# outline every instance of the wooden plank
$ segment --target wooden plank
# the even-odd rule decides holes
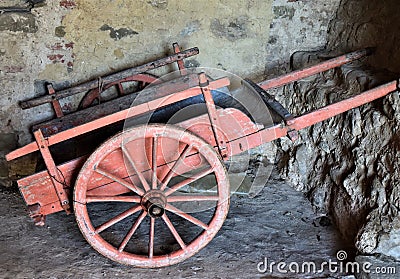
[[[264,143],[269,142],[287,135],[290,130],[298,130],[306,128],[323,121],[329,118],[340,114],[344,112],[373,101],[397,90],[398,81],[393,81],[349,98],[297,117],[291,120],[287,121],[287,125],[278,124],[261,130],[255,133],[250,134],[246,136],[229,142],[230,147],[233,155],[258,146]]]
[[[59,143],[94,130],[126,119],[128,117],[132,117],[137,116],[164,106],[167,106],[173,103],[201,94],[201,87],[196,86],[180,92],[179,92],[144,103],[135,107],[135,109],[128,108],[84,124],[74,127],[51,136],[47,138],[49,146]],[[6,155],[6,160],[9,161],[36,151],[38,150],[36,142],[33,142],[11,152]],[[210,82],[210,89],[214,90],[223,87],[228,86],[230,83],[228,78],[224,78]]]
[[[243,142],[247,140],[245,136],[255,134],[258,130],[258,126],[251,121],[249,117],[239,110],[233,108],[217,109],[221,123],[221,130],[226,141],[233,141],[238,138],[242,138]],[[106,196],[123,194],[129,192],[128,188],[116,183],[104,176],[94,173],[88,183],[88,194],[95,196]],[[176,125],[188,130],[202,138],[217,149],[217,145],[211,126],[208,114],[201,115],[176,124]],[[101,167],[116,176],[126,178],[128,174],[125,169],[114,167],[124,165],[120,163],[123,159],[116,154],[112,154],[101,163]],[[165,176],[177,159],[180,152],[169,153],[167,149],[162,152],[176,157],[172,158],[170,156],[168,160],[162,156],[157,159],[157,168],[160,172],[160,179]],[[198,166],[202,162],[198,155],[197,151],[193,150],[187,156],[179,170],[175,175],[183,174],[192,169],[192,166]],[[150,182],[151,169],[151,165],[147,163],[138,167]],[[146,156],[140,151],[134,145],[130,145],[131,149],[136,151],[135,155],[138,159]],[[231,150],[228,145],[229,157],[238,154],[235,150]],[[134,183],[140,184],[134,174],[131,178]],[[168,144],[164,145],[161,142],[160,146],[168,147]],[[148,158],[141,161],[152,160]]]
[[[17,181],[21,193],[27,205],[31,205],[40,204],[40,214],[46,215],[63,210],[60,203],[59,199],[47,170],[45,170],[21,179]],[[64,180],[63,183],[70,186],[71,190],[81,167],[86,160],[87,156],[83,156],[58,166],[59,171],[61,172]]]
[[[101,83],[107,84],[115,81],[123,79],[127,77],[145,72],[156,68],[161,67],[198,54],[199,52],[198,48],[196,47],[169,56],[164,58],[159,59],[139,66],[130,68],[101,78]],[[20,102],[21,109],[26,109],[37,106],[43,104],[52,102],[55,99],[60,99],[98,87],[99,83],[99,79],[87,82],[62,90],[58,91],[52,95],[47,95]]]
[[[134,101],[137,106],[144,104],[156,99],[164,97],[173,93],[186,90],[199,84],[197,74],[193,74],[186,76],[180,77],[174,80],[150,86],[139,92],[120,97],[95,106],[89,107],[52,120],[37,124],[32,127],[33,131],[40,129],[47,138],[52,135],[78,126],[112,114],[124,110],[129,109]]]
[[[34,132],[34,136],[38,145],[39,150],[46,165],[47,171],[50,176],[52,183],[57,194],[62,207],[64,208],[67,213],[71,213],[71,208],[69,204],[69,200],[68,193],[65,191],[62,179],[64,179],[62,175],[59,171],[53,159],[47,144],[47,142],[44,138],[40,130]]]

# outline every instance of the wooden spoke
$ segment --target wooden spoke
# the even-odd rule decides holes
[[[165,213],[162,217],[162,218],[166,224],[176,240],[183,250],[184,248],[185,250],[186,246],[184,242],[177,231],[176,230],[174,226],[166,214]]]
[[[221,227],[228,213],[230,191],[228,178],[224,163],[213,146],[207,143],[203,138],[175,125],[165,124],[147,124],[126,129],[103,143],[87,158],[76,179],[73,197],[76,220],[79,228],[88,242],[102,255],[120,263],[143,268],[157,268],[176,264],[194,255],[209,243]],[[213,184],[217,184],[213,193],[179,193],[185,185],[198,189],[210,180],[203,178],[210,174]],[[205,205],[195,209],[208,211],[200,218],[194,213],[185,212],[181,206],[186,202],[190,206]],[[172,233],[172,243],[163,238]],[[146,152],[136,152],[135,148],[145,148]],[[125,169],[130,171],[126,178]],[[124,174],[116,171],[123,170]],[[136,175],[135,179],[129,180]],[[142,163],[146,165],[143,169]]]
[[[132,226],[128,233],[126,235],[118,248],[119,252],[122,252],[125,248],[129,241],[132,237],[135,232],[147,214],[145,211],[143,211]]]
[[[200,172],[199,173],[176,184],[170,188],[165,192],[165,196],[168,196],[185,186],[195,181],[200,179],[213,172],[213,168],[210,167],[210,168]]]
[[[116,216],[99,226],[95,229],[95,233],[97,233],[97,234],[103,231],[113,225],[119,222],[137,212],[142,209],[141,208],[140,204],[131,208]]]
[[[167,198],[167,202],[171,203],[176,202],[184,202],[203,201],[217,201],[219,200],[219,196],[203,195],[195,195],[191,196],[187,195],[183,195],[181,196],[170,196]]]
[[[155,222],[155,218],[150,218],[150,225],[149,242],[149,258],[151,258],[153,257],[154,249],[154,236]]]
[[[156,189],[157,187],[157,154],[158,142],[158,138],[156,134],[153,138],[152,151],[152,189]]]
[[[137,194],[141,196],[144,195],[144,191],[143,190],[128,182],[106,171],[98,167],[94,169],[96,172],[124,186]]]
[[[137,196],[87,196],[86,199],[86,203],[99,202],[119,202],[136,203],[140,203],[141,198]]]
[[[180,210],[169,204],[167,204],[166,209],[167,210],[183,218],[200,227],[206,230],[208,229],[208,225],[204,224],[203,222],[192,216]]]
[[[179,157],[178,159],[171,168],[168,173],[163,180],[163,181],[160,187],[160,190],[164,190],[175,173],[177,169],[189,153],[192,149],[192,145],[186,145]]]
[[[121,148],[124,155],[125,155],[129,162],[131,166],[134,170],[140,181],[142,185],[146,192],[150,190],[150,187],[148,183],[141,172],[137,169],[136,165],[132,159],[128,151],[123,145]]]
[[[125,94],[124,89],[121,83],[118,83],[117,86],[117,88],[119,96],[121,96]]]

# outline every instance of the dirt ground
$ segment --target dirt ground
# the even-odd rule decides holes
[[[141,269],[120,265],[105,258],[92,249],[82,236],[75,222],[73,215],[67,216],[63,213],[54,214],[48,217],[45,227],[35,227],[27,215],[23,201],[16,189],[2,188],[0,192],[0,218],[1,222],[0,235],[0,278],[167,278],[339,278],[343,278],[344,274],[329,274],[328,270],[318,274],[285,274],[267,271],[263,273],[257,270],[257,265],[266,258],[270,261],[300,262],[311,261],[322,262],[330,259],[335,260],[337,251],[341,249],[346,251],[334,227],[327,218],[315,215],[310,204],[302,194],[296,191],[282,181],[271,179],[260,195],[252,199],[242,196],[233,196],[228,217],[223,227],[210,244],[190,259],[171,267],[156,269]]]

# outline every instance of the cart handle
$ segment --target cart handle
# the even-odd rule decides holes
[[[247,146],[247,148],[254,148],[264,143],[272,141],[286,136],[292,130],[298,130],[306,128],[340,114],[385,96],[391,93],[399,90],[398,85],[398,81],[393,81],[351,97],[326,106],[293,118],[294,119],[288,121],[286,125],[282,124],[278,124],[258,131],[252,134],[229,142],[231,149],[231,154],[234,155],[243,152],[241,146]]]
[[[282,76],[263,81],[258,84],[262,89],[266,90],[282,86],[289,83],[329,70],[343,65],[370,55],[374,53],[374,48],[369,47],[364,49],[359,50],[339,56],[307,68],[295,71]]]

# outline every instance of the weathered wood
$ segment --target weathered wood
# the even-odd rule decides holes
[[[56,191],[53,185],[52,180],[47,170],[45,170],[27,177],[25,177],[17,181],[21,193],[25,200],[25,203],[29,206],[37,204],[40,205],[37,214],[46,215],[54,213],[63,210]],[[88,156],[83,156],[63,164],[57,166],[58,170],[63,178],[63,183],[66,188],[65,190],[72,192],[72,188],[80,169],[86,160]]]
[[[47,170],[46,170],[18,180],[19,189],[24,198],[27,206],[39,204],[37,214],[48,215],[63,210],[49,174]],[[226,109],[218,109],[218,114],[221,121],[221,127],[228,142],[256,133],[259,128],[249,118],[240,111],[232,108]],[[88,193],[96,197],[117,195],[129,192],[129,189],[111,180],[104,176],[101,175],[92,177]],[[215,138],[212,130],[203,128],[211,125],[207,114],[204,114],[179,123],[177,125],[191,132],[200,136],[207,142],[215,147],[216,145]],[[88,156],[83,156],[63,164],[57,166],[60,174],[62,174],[64,187],[71,191],[80,170]],[[107,161],[102,164],[103,168],[113,170],[113,174],[126,179],[129,175],[126,171],[125,167],[118,168],[114,165],[120,165],[121,159],[121,153],[116,152],[111,154]],[[186,156],[190,159],[186,161],[185,165],[190,166],[201,158],[195,156],[198,152],[194,150]],[[169,170],[174,163],[176,159],[169,162],[163,162],[159,164],[157,168]],[[176,175],[181,174],[187,171],[183,166]],[[150,171],[150,169],[144,169],[144,174]],[[134,174],[130,179],[136,179]],[[245,143],[240,147],[245,148]]]
[[[196,47],[186,50],[182,51],[178,53],[139,66],[126,69],[121,71],[101,78],[101,82],[105,85],[109,83],[113,82],[117,80],[121,80],[130,76],[145,72],[160,67],[167,65],[198,54],[200,50]],[[26,109],[41,105],[47,103],[51,102],[55,99],[60,99],[74,95],[98,87],[100,79],[96,79],[91,81],[85,82],[75,86],[59,91],[52,95],[47,95],[43,96],[20,102],[20,106],[22,109]]]
[[[284,85],[313,75],[319,73],[338,67],[353,61],[360,59],[373,53],[374,48],[367,48],[349,53],[329,60],[307,68],[292,72],[282,76],[264,81],[259,83],[258,85],[265,90],[266,90],[282,86]]]
[[[124,110],[119,110],[116,112],[69,129],[57,133],[47,138],[49,146],[74,138],[78,136],[95,130],[128,118],[137,116],[180,101],[201,94],[201,90],[199,86],[191,87],[182,91],[176,91],[176,85],[168,84],[171,86],[169,90],[170,94],[166,94],[165,96],[154,99],[154,95],[147,98],[152,101],[142,103],[138,105],[135,104],[134,109],[128,108]],[[39,150],[35,141],[11,152],[6,155],[6,160],[9,161],[33,152]],[[222,78],[210,82],[209,86],[211,90],[213,90],[230,85],[230,82],[228,78]],[[95,105],[94,110],[95,110],[99,107]],[[158,94],[163,94],[163,92],[159,92]]]
[[[81,110],[72,113],[43,123],[37,124],[32,127],[33,131],[41,129],[43,134],[47,137],[56,133],[67,130],[92,121],[119,111],[125,110],[131,107],[134,100],[136,105],[140,105],[177,92],[186,90],[199,84],[197,74],[192,74],[186,76],[180,77],[174,80],[154,85],[146,88],[138,93],[131,94],[114,99],[104,103]],[[135,100],[140,93],[140,96],[135,102]]]
[[[288,127],[292,129],[299,130],[308,127],[337,115],[341,114],[352,109],[373,101],[377,99],[385,96],[392,92],[398,90],[398,81],[393,81],[380,86],[369,90],[351,97],[326,106],[318,109],[314,111],[309,112],[297,117],[287,122]]]
[[[273,126],[262,129],[257,132],[242,138],[239,138],[229,142],[232,154],[237,154],[246,150],[257,147],[264,143],[272,141],[285,136],[292,130],[298,130],[306,128],[323,121],[329,118],[363,105],[385,96],[397,90],[398,90],[398,81],[393,81],[388,83],[361,93],[349,98],[326,106],[314,111],[296,117],[291,120],[287,121],[287,125],[277,124]]]

